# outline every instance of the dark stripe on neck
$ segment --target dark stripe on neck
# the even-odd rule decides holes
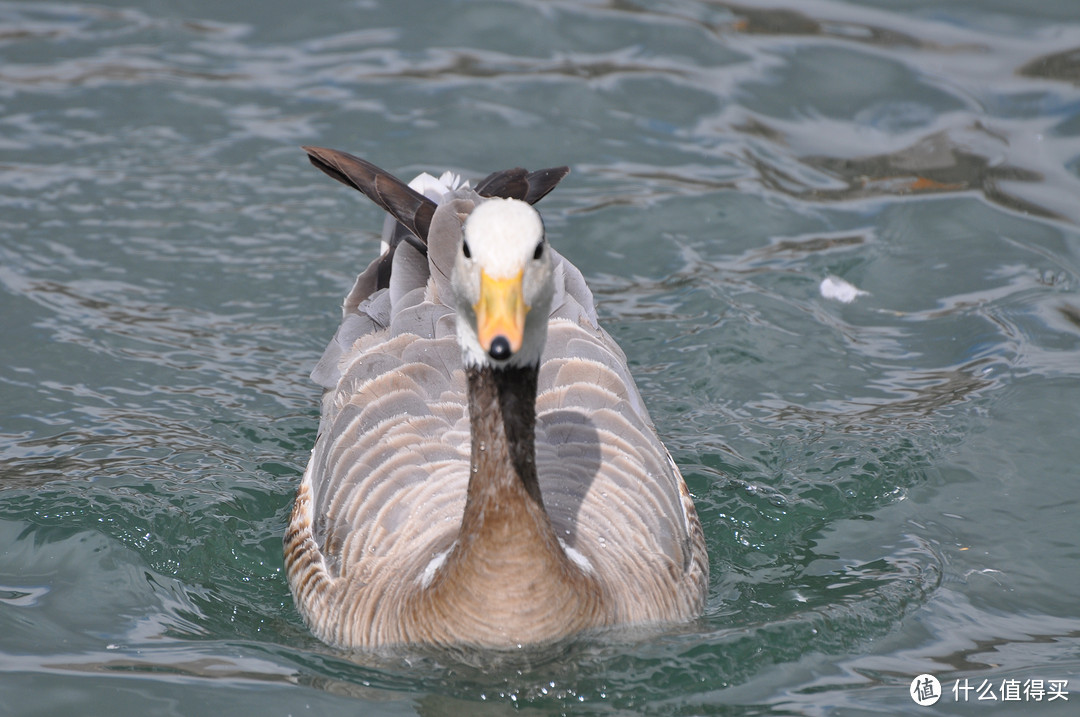
[[[467,369],[470,422],[474,439],[472,447],[472,474],[470,478],[470,494],[472,481],[481,476],[493,482],[489,488],[513,489],[510,480],[516,482],[539,507],[543,506],[536,473],[535,452],[536,395],[538,372],[538,366],[496,368],[486,366]],[[477,436],[487,436],[490,440],[478,439]]]

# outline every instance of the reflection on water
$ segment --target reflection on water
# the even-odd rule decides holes
[[[874,401],[853,399],[840,402],[829,410],[817,410],[793,404],[779,405],[766,401],[757,406],[771,413],[770,420],[820,426],[828,425],[842,431],[863,430],[870,424],[900,427],[926,427],[906,423],[904,419],[914,420],[933,417],[941,410],[966,401],[978,391],[992,385],[994,381],[983,378],[988,360],[978,360],[968,365],[945,371],[931,371],[901,375],[899,384],[888,387],[889,391],[908,395],[900,399],[889,401]]]
[[[1076,83],[1080,80],[1080,48],[1074,48],[1065,51],[1037,57],[1018,69],[1019,74],[1029,77],[1066,81]]]
[[[1075,524],[1080,332],[1078,175],[1080,16],[1073,2],[801,2],[797,3],[323,2],[304,9],[276,0],[251,8],[197,0],[136,8],[23,1],[0,3],[0,529],[0,686],[6,704],[35,704],[48,713],[290,712],[447,714],[488,709],[696,714],[734,706],[756,714],[906,709],[911,676],[1079,679]],[[481,655],[361,656],[333,651],[314,640],[297,617],[281,573],[281,532],[317,423],[317,390],[306,378],[335,326],[340,298],[375,251],[379,213],[313,176],[296,144],[339,146],[403,174],[450,168],[475,177],[506,166],[572,165],[573,173],[544,204],[551,240],[586,273],[607,327],[623,345],[658,428],[694,491],[709,543],[713,581],[705,617],[670,633],[601,635],[497,665]],[[827,276],[863,289],[847,304],[820,293]]]

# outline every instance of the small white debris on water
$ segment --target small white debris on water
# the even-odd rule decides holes
[[[833,299],[846,304],[852,302],[858,297],[864,295],[869,295],[869,292],[859,289],[852,284],[838,277],[832,276],[827,276],[821,283],[819,288],[822,296],[827,299]]]

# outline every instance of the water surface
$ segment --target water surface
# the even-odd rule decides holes
[[[591,714],[928,714],[907,696],[912,677],[932,672],[945,686],[938,713],[984,713],[987,704],[955,699],[952,685],[1070,679],[1071,699],[1027,705],[1033,715],[1069,714],[1080,696],[1080,564],[1076,522],[1080,457],[1080,10],[1069,0],[722,2],[283,2],[48,3],[0,1],[0,713],[20,714]],[[541,205],[553,243],[586,273],[607,328],[621,341],[656,424],[697,498],[713,565],[708,608],[701,621],[664,635],[580,640],[558,654],[478,667],[436,657],[366,660],[320,645],[297,617],[281,567],[281,533],[318,424],[318,389],[306,378],[336,326],[340,299],[377,249],[380,211],[309,167],[298,144],[344,148],[404,176],[451,168],[477,178],[498,167],[570,165],[573,173]],[[848,304],[821,294],[823,279],[836,276],[865,292]]]

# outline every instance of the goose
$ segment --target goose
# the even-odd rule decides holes
[[[534,206],[570,171],[566,166],[532,172],[518,168],[494,173],[471,187],[452,174],[419,176],[408,185],[366,161],[338,150],[304,146],[313,166],[364,194],[387,212],[381,254],[359,276],[343,304],[343,321],[311,376],[324,389],[319,431],[294,502],[283,545],[287,578],[299,612],[312,632],[329,645],[355,649],[453,645],[493,650],[554,643],[587,632],[626,626],[664,626],[692,620],[703,611],[709,572],[704,537],[688,487],[652,424],[620,347],[599,325],[593,299],[580,271],[551,247]]]

